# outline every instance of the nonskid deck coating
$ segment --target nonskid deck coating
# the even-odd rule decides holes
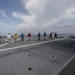
[[[4,49],[14,47],[27,45],[32,44],[36,45],[34,44],[38,43],[39,44],[44,42],[44,43],[56,41],[65,39],[67,38],[62,38],[58,39],[60,38],[56,39],[51,40],[53,39],[42,40],[44,39],[42,38],[43,39],[39,41],[37,40],[35,39],[37,38],[33,39],[29,41],[26,40],[22,42],[21,40],[20,42],[20,38],[16,43],[14,40],[10,42],[12,43],[7,43],[0,45],[0,49]]]
[[[39,45],[29,47],[16,49],[9,51],[0,52],[0,75],[57,75],[57,74],[63,65],[75,54],[74,48],[75,49],[73,45],[72,44],[73,41],[72,41],[68,39],[69,40],[60,41],[56,42],[52,42]],[[32,70],[29,70],[29,68],[32,68]]]

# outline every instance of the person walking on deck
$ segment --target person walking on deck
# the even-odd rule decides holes
[[[46,37],[47,36],[45,31],[44,36],[44,40],[47,40]]]
[[[54,39],[54,32],[52,32],[52,39]]]
[[[40,39],[41,36],[40,31],[38,34],[38,41],[42,39]]]
[[[8,33],[7,38],[7,39],[10,44],[11,40],[11,35],[12,34]]]
[[[57,32],[55,32],[54,37],[55,38],[57,38]]]
[[[22,32],[21,37],[21,41],[24,41],[24,34]]]
[[[14,37],[15,42],[17,42],[18,36],[18,34],[15,34]]]
[[[28,39],[30,42],[31,38],[31,33],[29,33],[28,35]]]

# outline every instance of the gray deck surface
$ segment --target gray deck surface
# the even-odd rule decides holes
[[[69,61],[64,65],[62,70],[60,71],[58,75],[75,75],[75,57],[74,55],[72,59],[69,60],[71,61]]]
[[[65,63],[72,58],[72,57],[75,53],[75,40],[73,39],[66,39],[66,40],[54,42],[47,43],[39,45],[28,47],[15,49],[7,51],[0,52],[0,75],[57,75],[60,70]],[[1,49],[10,48],[16,46],[24,45],[26,44],[35,43],[39,41],[30,41],[32,42],[27,41],[23,42],[19,41],[20,42],[14,42],[5,46],[1,47],[0,46],[0,51]],[[30,68],[31,66],[32,70],[28,70],[28,68]]]

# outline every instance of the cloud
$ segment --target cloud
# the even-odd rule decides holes
[[[25,31],[26,29],[26,32],[30,32],[28,31],[34,32],[35,30],[35,32],[39,31],[43,32],[41,31],[50,31],[51,28],[51,31],[54,27],[55,26],[57,25],[58,28],[59,25],[57,24],[60,24],[60,26],[64,24],[62,23],[61,25],[60,21],[64,21],[64,23],[67,18],[70,22],[71,18],[73,20],[75,17],[73,14],[74,11],[75,13],[75,5],[74,7],[75,3],[75,0],[27,0],[26,2],[25,0],[24,6],[25,8],[28,12],[27,16],[26,14],[24,14],[17,12],[12,12],[12,15],[17,18],[22,20],[22,23],[17,25],[16,27],[18,30]],[[56,30],[58,29],[53,29]],[[24,3],[24,0],[23,1]]]
[[[0,10],[0,14],[4,17],[7,18],[7,16],[5,12],[3,11],[5,10]]]
[[[0,20],[0,34],[4,36],[5,34],[5,36],[9,33],[11,33],[13,35],[17,32],[18,32],[15,27],[13,23],[11,21],[10,23],[2,21],[2,23]]]

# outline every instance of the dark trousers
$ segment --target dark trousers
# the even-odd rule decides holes
[[[21,41],[24,41],[24,38],[22,36]]]
[[[39,35],[38,40],[41,40]]]

